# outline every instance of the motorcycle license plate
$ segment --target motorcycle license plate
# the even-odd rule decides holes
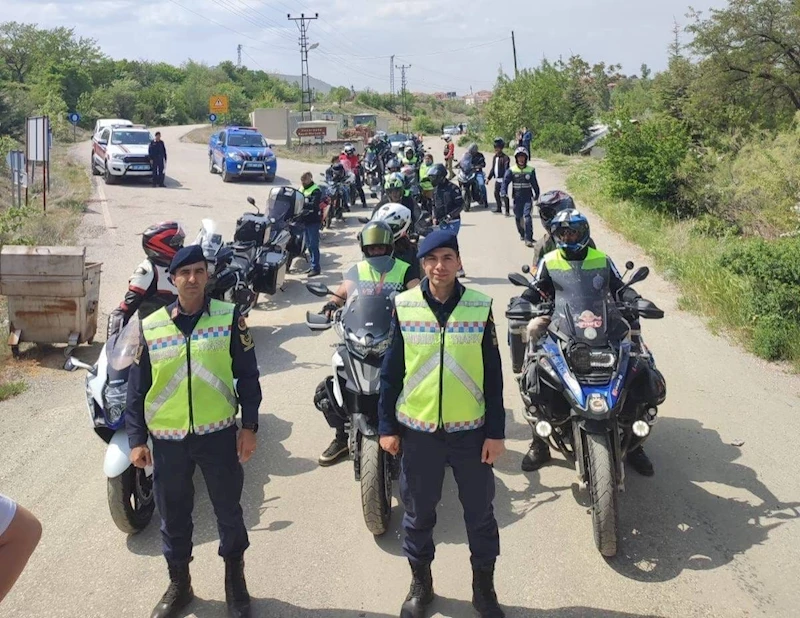
[[[141,165],[133,165],[129,168],[133,171],[146,171],[150,169],[150,165],[139,164]]]

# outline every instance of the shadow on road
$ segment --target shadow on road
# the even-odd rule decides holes
[[[396,618],[397,613],[390,614],[353,609],[318,609],[306,608],[275,599],[260,599],[252,598],[252,612],[254,616],[282,618]],[[535,609],[516,606],[503,605],[506,615],[510,618],[661,618],[654,615],[646,615],[584,607],[567,607],[551,609]],[[436,597],[426,615],[450,618],[462,618],[476,615],[470,601]],[[222,617],[228,615],[223,601],[196,599],[182,616]],[[398,609],[402,602],[401,598],[397,601]]]
[[[316,335],[303,323],[299,323],[280,326],[256,326],[251,329],[257,342],[256,350],[261,376],[290,371],[297,368],[313,369],[329,365],[329,358],[321,357],[320,361],[299,361],[296,355],[282,347],[286,343],[301,338],[310,337]]]
[[[754,546],[766,543],[771,530],[800,516],[800,502],[782,503],[749,467],[735,462],[741,452],[738,447],[724,443],[717,432],[692,419],[662,418],[659,423],[652,446],[648,450],[657,465],[657,477],[646,479],[630,474],[627,478],[627,489],[620,502],[620,553],[608,564],[619,573],[636,581],[661,582],[676,578],[684,569],[705,570],[719,568]]]
[[[292,456],[282,443],[290,437],[293,424],[272,414],[260,414],[259,424],[264,429],[259,434],[259,446],[252,458],[245,466],[245,479],[241,502],[244,513],[245,524],[250,534],[250,544],[260,543],[264,541],[256,538],[258,533],[279,531],[290,526],[294,522],[281,520],[269,522],[268,511],[273,508],[272,503],[282,498],[278,496],[266,496],[265,488],[269,484],[271,476],[295,476],[309,472],[317,467],[316,461]],[[219,539],[216,521],[202,474],[198,468],[194,474],[195,497],[193,542],[195,546],[208,542],[217,543]],[[142,532],[127,538],[128,549],[135,554],[152,556],[161,555],[160,517],[157,511],[150,525]]]

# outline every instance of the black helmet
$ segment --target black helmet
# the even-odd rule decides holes
[[[496,137],[494,140],[493,144],[495,148],[501,148],[501,149],[505,147],[505,141],[504,139],[500,137]]]
[[[538,204],[540,217],[542,224],[545,229],[549,229],[549,226],[555,215],[564,210],[575,208],[574,202],[571,196],[564,192],[559,190],[552,190],[541,195]]]
[[[477,153],[479,149],[478,150],[478,145],[475,143],[471,143],[468,147],[468,152],[473,155]]]
[[[447,170],[444,165],[440,163],[436,163],[430,167],[427,174],[427,178],[430,180],[431,184],[435,187],[439,186],[445,179],[447,175]]]
[[[185,234],[180,223],[173,221],[166,221],[148,227],[143,233],[142,238],[142,244],[145,254],[155,263],[164,266],[169,266],[172,259],[179,249],[183,247]]]
[[[334,175],[341,175],[345,173],[345,169],[343,164],[341,162],[337,162],[332,165],[331,170],[332,171]]]

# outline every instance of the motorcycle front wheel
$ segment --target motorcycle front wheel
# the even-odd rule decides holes
[[[378,436],[361,436],[361,460],[360,465],[361,481],[361,497],[363,514],[367,528],[374,536],[380,536],[386,532],[391,515],[391,500],[392,490],[391,471],[387,461],[388,455],[380,448]]]
[[[131,466],[119,476],[107,479],[107,494],[110,513],[115,525],[123,532],[130,535],[141,531],[148,525],[152,517],[155,506],[153,491],[153,477],[147,475],[144,469]]]
[[[607,434],[586,434],[586,439],[588,466],[588,482],[591,500],[593,533],[596,547],[604,557],[614,557],[617,551],[618,498],[614,464],[611,445]]]

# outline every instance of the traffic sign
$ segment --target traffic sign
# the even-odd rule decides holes
[[[80,114],[73,112],[68,114],[68,119],[71,124],[76,125],[80,122],[81,118]]]
[[[12,173],[25,169],[25,155],[23,151],[19,150],[13,150],[8,153],[6,158],[6,162],[8,167]]]
[[[229,109],[229,100],[227,96],[223,95],[215,95],[210,98],[209,103],[209,109],[210,113],[220,114],[221,113],[228,113]]]
[[[295,132],[298,138],[305,137],[323,137],[327,136],[327,126],[321,126],[315,127],[298,127]]]
[[[28,188],[28,174],[22,170],[18,170],[13,173],[13,185],[19,185],[23,188]]]
[[[212,124],[216,122],[217,118],[217,115],[213,113],[210,113],[208,117],[210,122],[212,123]]]

